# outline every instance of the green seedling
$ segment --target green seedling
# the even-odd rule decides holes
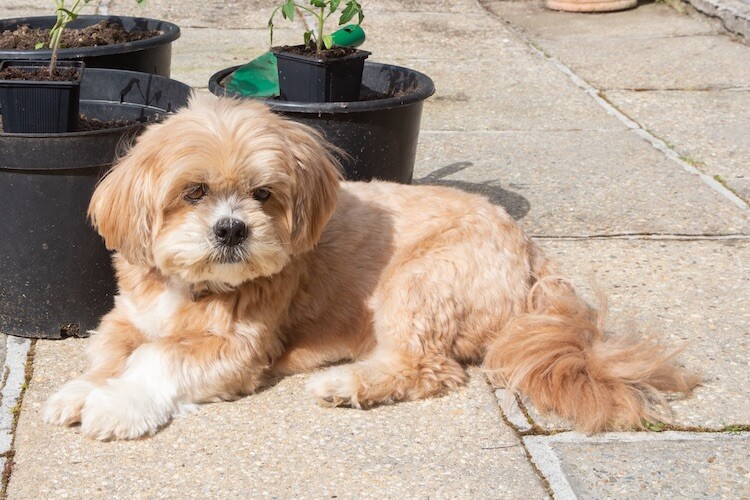
[[[315,41],[316,52],[320,53],[323,49],[330,49],[334,46],[332,33],[325,30],[326,21],[335,14],[342,4],[342,0],[309,0],[309,6],[299,4],[292,0],[285,0],[285,2],[274,10],[268,22],[271,44],[273,46],[273,38],[274,18],[280,10],[283,18],[293,21],[295,16],[295,8],[309,13],[316,19],[316,28],[304,32],[304,45],[309,45],[311,41]],[[356,24],[360,25],[364,17],[361,5],[355,0],[348,0],[344,5],[338,20],[338,26],[348,23],[356,16],[358,20]]]
[[[56,8],[55,10],[57,19],[55,24],[50,32],[50,40],[48,48],[52,50],[49,68],[50,75],[53,74],[57,66],[58,54],[63,33],[68,24],[79,16],[81,11],[91,0],[73,0],[71,7],[66,7],[67,0],[54,0]],[[41,49],[45,44],[41,42],[35,45],[37,49]],[[139,4],[143,4],[147,0],[134,0]]]

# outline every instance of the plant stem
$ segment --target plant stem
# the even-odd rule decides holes
[[[49,68],[49,75],[52,77],[57,65],[58,52],[60,41],[60,33],[64,27],[63,18],[64,13],[62,10],[64,0],[57,0],[56,3],[57,8],[56,13],[57,17],[56,22],[50,32],[51,34],[50,42],[49,46],[52,50],[51,58]]]
[[[317,15],[318,21],[318,30],[316,38],[316,52],[319,53],[322,51],[323,39],[323,34],[325,19],[325,6],[320,8],[320,13],[321,14]]]
[[[49,68],[49,73],[51,77],[56,69],[62,33],[69,22],[78,17],[78,12],[91,0],[76,0],[69,10],[64,9],[64,4],[65,0],[56,0],[57,12],[57,19],[55,24],[51,30],[50,47],[52,51]]]

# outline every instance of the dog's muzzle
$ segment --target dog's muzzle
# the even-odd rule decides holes
[[[214,234],[217,241],[221,246],[228,247],[236,247],[246,240],[248,233],[248,229],[245,223],[235,218],[223,218],[216,223],[214,227]]]
[[[213,260],[220,263],[237,263],[243,261],[246,257],[246,249],[244,243],[248,237],[249,233],[249,229],[243,221],[233,218],[223,218],[216,223],[213,229],[215,241],[217,243],[213,252]]]

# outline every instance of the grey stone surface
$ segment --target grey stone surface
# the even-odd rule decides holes
[[[492,59],[511,65],[513,61],[523,60],[524,55],[517,52],[528,52],[527,46],[512,33],[494,19],[481,12],[468,13],[460,15],[445,13],[403,13],[394,17],[393,13],[377,11],[367,17],[362,26],[368,34],[364,48],[373,53],[373,57],[381,61],[412,61],[427,60],[434,61],[469,62],[478,65]],[[394,37],[402,37],[410,40],[409,50],[405,51],[400,43],[393,44]],[[460,48],[460,50],[445,50],[445,42]]]
[[[562,40],[555,42],[554,47],[548,49],[577,74],[599,89],[677,89],[690,90],[735,88],[750,80],[750,60],[747,56],[749,47],[725,35],[704,35],[706,36],[612,39],[605,37],[587,40],[583,44],[578,40]],[[541,46],[548,47],[543,41]]]
[[[702,373],[703,383],[690,398],[670,402],[673,423],[679,426],[719,429],[729,425],[750,423],[750,266],[750,240],[705,241],[630,241],[626,240],[574,241],[542,240],[541,244],[549,256],[559,261],[564,272],[590,301],[594,301],[591,284],[598,286],[609,298],[609,329],[614,332],[631,332],[658,336],[666,346],[685,347],[679,359],[688,370]],[[540,427],[552,429],[566,428],[558,421],[547,421],[533,412]]]
[[[468,61],[442,62],[415,60],[409,66],[430,75],[435,84],[437,93],[425,103],[422,124],[423,130],[615,130],[623,130],[623,125],[613,119],[575,86],[567,77],[532,54],[520,55],[516,54],[512,59],[501,61],[486,61],[480,66]],[[406,58],[402,61],[394,61],[395,64],[406,64]]]
[[[20,400],[26,381],[26,364],[31,343],[30,339],[2,335],[2,340],[5,345],[3,349],[2,377],[0,391],[0,456],[5,457],[11,455],[16,418],[20,409]]]
[[[749,47],[715,29],[715,23],[675,12],[663,5],[655,4],[640,5],[637,9],[611,15],[593,15],[544,12],[538,2],[493,2],[487,5],[502,19],[508,19],[544,50],[571,68],[574,72],[599,89],[710,89],[743,87],[750,76],[750,60],[747,56]]]
[[[33,16],[48,15],[54,15],[54,3],[37,3],[31,6],[28,0],[4,0],[0,5],[0,18],[9,18]]]
[[[547,458],[535,456],[534,452],[544,445],[548,448],[562,473],[553,486],[565,490],[567,486],[580,499],[625,498],[744,498],[750,495],[750,470],[748,466],[750,435],[746,433],[732,434],[703,434],[665,433],[660,435],[629,434],[609,435],[593,438],[566,434],[549,438],[531,437],[525,439],[532,453],[532,461]]]
[[[526,132],[503,132],[449,133],[422,131],[414,178],[419,182],[449,185],[485,194],[508,210],[532,234],[552,236],[584,236],[621,233],[712,234],[750,233],[750,214],[728,203],[719,195],[631,132],[588,131],[584,132],[567,131],[551,132],[537,130]]]
[[[5,364],[7,352],[7,343],[11,337],[8,336],[0,332],[0,365],[4,366]]]
[[[724,27],[728,30],[744,37],[750,40],[750,3],[740,0],[686,0],[699,11],[711,16],[720,19]]]
[[[268,31],[264,29],[242,30],[228,30],[216,28],[194,28],[182,30],[182,36],[173,45],[172,69],[171,77],[195,88],[207,88],[211,75],[225,68],[244,64],[266,53],[269,46]],[[275,40],[290,42],[298,33],[289,29],[275,29]]]
[[[444,397],[383,407],[367,411],[319,408],[304,390],[305,376],[290,377],[268,390],[236,402],[206,405],[196,414],[180,418],[152,438],[133,442],[98,443],[86,439],[75,429],[61,429],[41,423],[40,406],[56,387],[83,369],[82,341],[70,340],[59,342],[39,341],[36,346],[35,374],[24,400],[25,407],[19,422],[14,471],[8,490],[10,498],[186,498],[311,497],[381,498],[396,497],[491,498],[542,497],[546,494],[513,432],[503,423],[491,389],[479,371],[474,369],[468,387]]]
[[[162,19],[177,23],[184,28],[195,28],[204,27],[228,29],[265,29],[268,21],[274,8],[281,3],[274,0],[228,0],[195,2],[191,1],[149,0],[144,5],[139,5],[133,0],[110,0],[103,3],[99,10],[105,9],[110,15],[127,15]]]
[[[679,154],[696,163],[696,167],[711,175],[718,175],[727,180],[735,178],[750,178],[750,89],[731,91],[657,91],[651,92],[607,91],[606,96],[612,103],[671,145]],[[746,52],[750,57],[750,47]]]
[[[585,40],[605,37],[611,39],[663,37],[718,34],[723,32],[721,25],[702,15],[694,16],[678,13],[663,2],[641,3],[638,8],[622,11],[614,15],[554,11],[545,8],[543,0],[510,1],[506,0],[483,0],[482,4],[487,10],[528,36],[540,40]]]
[[[554,11],[545,8],[542,0],[515,1],[499,0],[483,0],[483,5],[491,12],[534,39],[549,40],[591,39],[605,37],[613,39],[717,34],[723,31],[720,25],[703,16],[693,16],[678,13],[666,4],[660,2],[642,3],[635,9],[619,12],[615,14],[592,15],[588,13],[577,13]]]

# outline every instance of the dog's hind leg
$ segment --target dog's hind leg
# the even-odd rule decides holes
[[[472,357],[456,347],[456,340],[462,338],[455,317],[459,312],[451,298],[451,289],[443,284],[406,271],[392,280],[393,286],[373,301],[372,307],[376,312],[371,326],[376,346],[353,363],[332,367],[312,376],[308,383],[308,389],[323,405],[347,405],[359,408],[399,401],[420,399],[450,391],[465,383],[468,376],[459,361],[467,361]],[[463,351],[473,351],[473,347]]]
[[[375,405],[399,401],[420,399],[450,391],[464,384],[467,378],[464,368],[456,361],[442,355],[427,355],[419,357],[411,357],[401,352],[380,348],[365,359],[349,364],[332,367],[312,376],[307,385],[308,390],[316,397],[321,404],[337,406],[344,405],[359,408],[367,408]]]

